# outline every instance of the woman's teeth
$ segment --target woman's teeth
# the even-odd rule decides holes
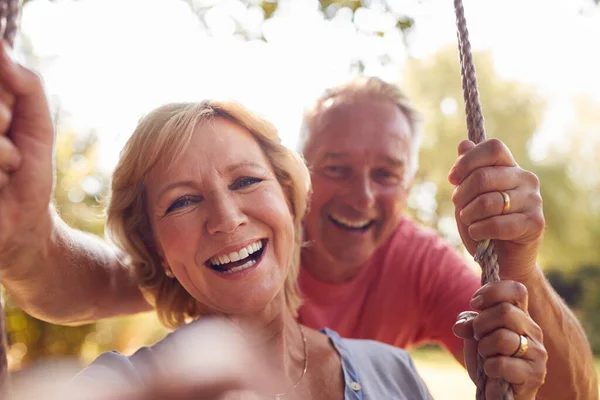
[[[255,260],[249,260],[249,261],[243,264],[244,265],[237,266],[225,271],[222,273],[229,274],[243,270],[252,266],[257,263],[256,262]]]
[[[232,262],[243,260],[253,253],[262,249],[263,245],[261,240],[257,240],[257,241],[251,244],[236,251],[227,254],[219,255],[214,257],[209,260],[211,264],[215,266],[220,266]],[[230,270],[231,271],[247,268],[246,264],[239,266],[235,267]],[[249,260],[250,263],[255,261]]]

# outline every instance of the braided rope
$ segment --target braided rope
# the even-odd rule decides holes
[[[476,144],[485,140],[486,136],[482,111],[480,103],[475,69],[472,56],[468,30],[463,7],[462,0],[454,0],[454,4],[456,16],[457,32],[459,56],[461,71],[462,85],[468,134],[468,138]],[[486,240],[478,243],[475,259],[482,267],[481,285],[491,282],[500,280],[499,275],[499,267],[495,250],[494,240]],[[487,377],[483,369],[483,359],[478,355],[477,384],[476,400],[485,400]],[[513,400],[512,386],[501,379],[502,400]]]
[[[0,0],[0,37],[12,47],[18,30],[19,15],[21,7],[21,0]],[[7,349],[8,343],[7,339],[6,318],[4,311],[4,305],[0,294],[0,398],[6,399],[9,387],[9,379],[7,353]]]

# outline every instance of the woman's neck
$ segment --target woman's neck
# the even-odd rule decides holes
[[[272,309],[263,311],[258,315],[230,316],[231,321],[244,338],[253,352],[264,360],[269,374],[274,377],[273,382],[277,382],[273,389],[277,393],[286,392],[297,383],[303,374],[306,362],[306,345],[302,329],[283,300],[283,305],[277,313]],[[275,308],[271,306],[266,308]]]

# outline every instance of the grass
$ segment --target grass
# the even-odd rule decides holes
[[[450,354],[437,348],[423,348],[410,352],[415,362],[417,369],[427,385],[434,399],[454,400],[475,399],[475,387],[464,368],[458,364]],[[595,362],[596,372],[600,378],[600,358],[596,358]]]

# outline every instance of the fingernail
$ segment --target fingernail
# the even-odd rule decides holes
[[[470,305],[473,309],[480,309],[480,308],[483,304],[483,298],[479,295],[477,295],[471,300]]]
[[[463,311],[457,316],[457,320],[463,319],[467,319],[472,313],[472,311]]]

